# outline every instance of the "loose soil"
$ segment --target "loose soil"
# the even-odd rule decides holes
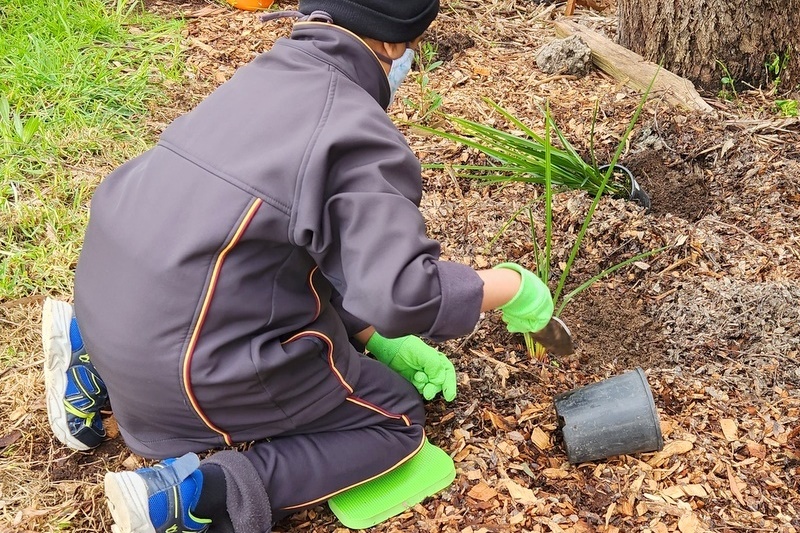
[[[566,291],[633,255],[669,245],[668,249],[604,277],[570,301],[561,315],[575,336],[576,354],[540,362],[527,355],[521,337],[507,333],[497,313],[485,313],[473,334],[437,346],[451,357],[459,372],[459,394],[453,403],[429,402],[428,437],[453,457],[459,474],[450,488],[376,527],[372,531],[479,532],[513,531],[558,532],[796,532],[800,525],[800,365],[800,283],[800,127],[798,120],[775,117],[765,92],[753,90],[731,103],[705,94],[716,114],[706,117],[668,107],[655,95],[648,103],[621,158],[652,199],[650,212],[624,199],[603,198],[569,276]],[[542,123],[538,106],[549,100],[555,121],[580,152],[588,156],[591,118],[596,100],[600,104],[593,148],[600,163],[609,160],[641,96],[597,70],[581,78],[549,76],[535,69],[536,49],[555,37],[548,22],[563,13],[563,5],[525,1],[485,2],[466,0],[445,6],[429,35],[443,64],[431,74],[431,89],[442,95],[444,112],[503,126],[480,99],[489,96],[536,128]],[[43,398],[39,318],[42,294],[0,305],[0,339],[18,353],[29,354],[30,364],[0,370],[4,394],[0,401],[0,532],[56,531],[109,531],[100,482],[105,471],[135,468],[147,463],[129,453],[115,430],[111,411],[103,415],[111,438],[93,453],[71,453],[50,436]],[[441,171],[425,170],[422,209],[431,236],[441,241],[443,258],[485,268],[508,259],[533,268],[536,256],[531,234],[544,235],[542,202],[533,203],[532,214],[508,223],[512,215],[542,192],[523,183],[488,187]],[[645,369],[659,413],[666,447],[661,451],[574,465],[568,464],[553,408],[554,395],[637,368]],[[155,108],[150,119],[155,134],[290,30],[290,22],[259,23],[253,14],[198,0],[181,3],[151,0],[147,9],[188,19],[184,45],[191,67],[184,86],[176,87],[172,105]],[[481,155],[415,131],[408,123],[421,118],[414,104],[424,96],[410,78],[391,113],[423,163],[481,161]],[[579,191],[562,191],[555,196],[551,287],[557,283],[592,198]],[[275,531],[346,531],[325,505],[285,519]],[[600,13],[578,7],[576,20],[613,36],[615,21],[612,7]]]
[[[704,178],[701,166],[685,161],[670,162],[664,161],[661,152],[654,150],[643,150],[626,158],[626,165],[633,173],[639,183],[648,193],[652,201],[651,213],[656,216],[668,213],[692,221],[699,220],[706,212],[713,211],[709,205],[710,197],[708,187]]]
[[[580,332],[580,337],[575,340],[577,355],[577,366],[602,372],[603,366],[610,363],[619,368],[628,368],[657,366],[665,360],[666,346],[664,335],[660,326],[647,312],[643,298],[628,287],[609,287],[598,284],[584,292],[573,304],[566,308],[561,318],[576,332]]]

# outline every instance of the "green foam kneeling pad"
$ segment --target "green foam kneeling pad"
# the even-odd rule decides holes
[[[329,507],[344,526],[353,529],[362,529],[371,527],[404,511],[450,485],[454,479],[456,473],[453,461],[445,451],[426,441],[421,450],[405,463],[393,470],[375,479],[341,493],[328,500]]]

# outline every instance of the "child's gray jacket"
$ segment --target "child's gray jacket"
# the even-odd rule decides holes
[[[437,341],[470,333],[478,320],[483,284],[471,267],[439,260],[439,244],[425,237],[425,223],[418,209],[421,193],[420,163],[384,111],[389,99],[389,86],[378,59],[358,38],[339,28],[321,23],[298,23],[292,34],[238,72],[191,112],[169,125],[154,148],[118,168],[97,188],[91,206],[91,216],[76,273],[76,312],[92,360],[107,384],[115,415],[127,444],[139,455],[158,458],[278,435],[313,420],[345,400],[359,374],[359,355],[347,339],[370,323],[386,336],[418,334]]]

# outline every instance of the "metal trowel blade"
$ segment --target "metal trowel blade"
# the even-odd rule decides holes
[[[557,317],[552,317],[546,327],[540,331],[531,334],[534,340],[543,346],[550,352],[555,355],[563,356],[572,354],[574,351],[571,332],[564,322]]]

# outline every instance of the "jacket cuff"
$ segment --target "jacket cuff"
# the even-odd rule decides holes
[[[444,261],[439,261],[438,266],[438,273],[442,296],[438,314],[432,327],[425,336],[430,339],[437,342],[467,335],[473,331],[480,316],[480,310],[483,299],[483,281],[474,269],[462,264]]]

